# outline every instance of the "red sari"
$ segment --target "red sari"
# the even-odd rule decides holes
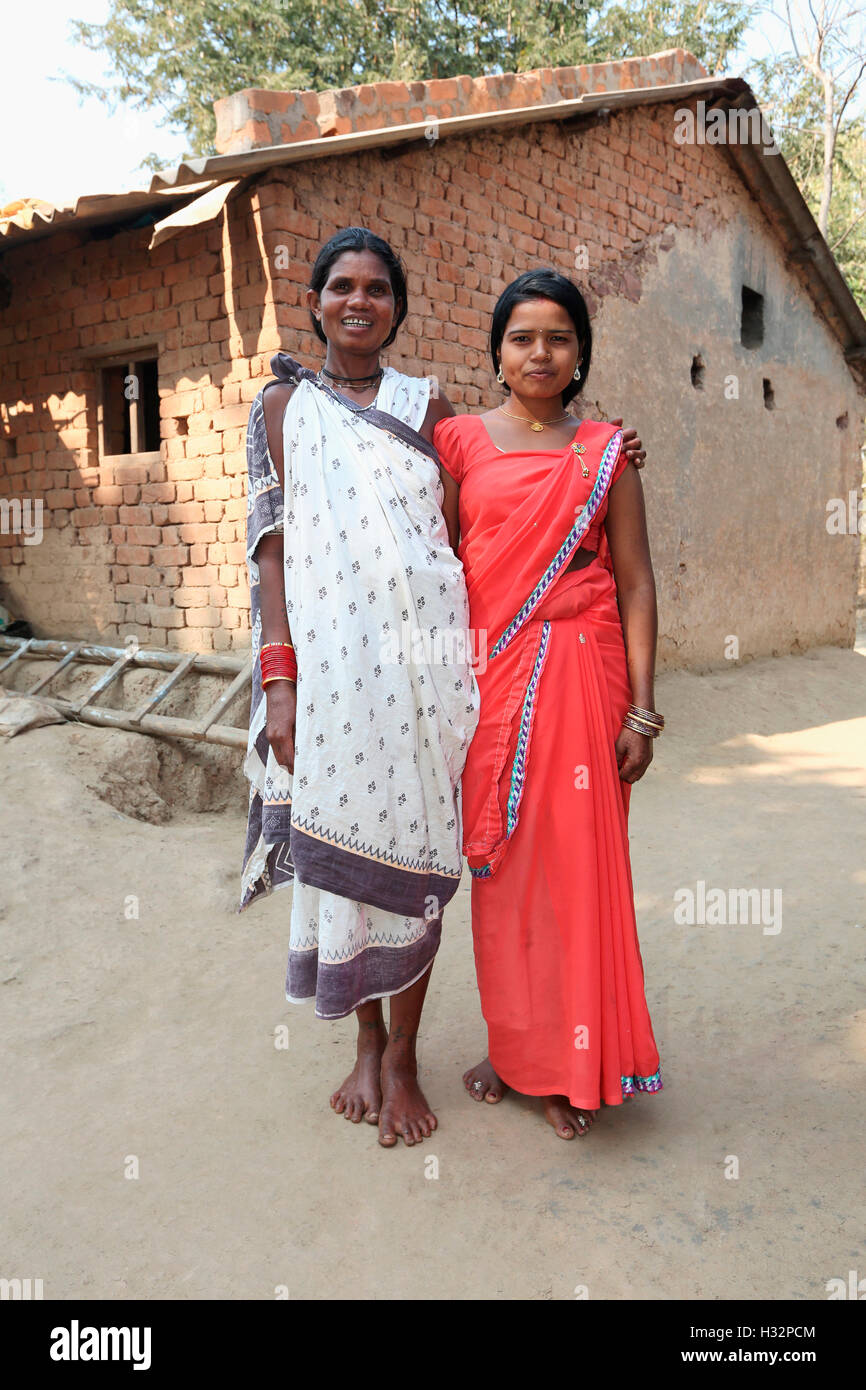
[[[486,656],[475,669],[481,693],[480,721],[468,754],[462,781],[464,851],[472,873],[472,930],[482,1011],[488,1026],[490,1061],[511,1088],[528,1095],[564,1095],[577,1108],[617,1105],[635,1092],[661,1090],[659,1059],[645,998],[643,968],[636,930],[627,825],[631,786],[619,779],[614,746],[631,696],[624,641],[607,539],[602,528],[610,489],[626,466],[619,430],[602,422],[582,421],[574,440],[583,450],[499,452],[478,416],[459,416],[440,421],[433,436],[442,464],[460,484],[461,559],[464,564],[476,650]],[[565,572],[580,545],[599,553],[584,569]]]

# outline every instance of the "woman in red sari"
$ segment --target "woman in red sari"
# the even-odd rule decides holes
[[[644,774],[663,721],[654,711],[653,679],[657,629],[656,598],[639,476],[622,451],[622,433],[614,424],[577,419],[564,408],[587,381],[592,335],[585,303],[573,283],[551,270],[522,274],[502,295],[494,312],[490,340],[494,369],[509,395],[497,410],[441,420],[433,440],[449,478],[443,511],[465,571],[474,639],[484,658],[476,667],[482,707],[462,779],[464,851],[472,873],[472,929],[482,1011],[488,1026],[489,1057],[463,1078],[472,1098],[498,1101],[505,1087],[544,1099],[545,1116],[564,1140],[586,1133],[601,1103],[619,1105],[636,1092],[661,1090],[659,1058],[647,1008],[634,911],[627,824],[631,785]]]

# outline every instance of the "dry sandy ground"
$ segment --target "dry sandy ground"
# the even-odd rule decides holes
[[[705,675],[673,674],[660,680],[659,705],[669,720],[655,763],[632,799],[631,846],[648,995],[662,1058],[665,1091],[601,1113],[589,1138],[565,1144],[544,1123],[534,1102],[509,1096],[498,1108],[473,1103],[461,1089],[461,1071],[485,1051],[472,968],[467,873],[447,920],[426,1009],[420,1062],[441,1129],[419,1148],[382,1151],[371,1127],[350,1125],[328,1110],[327,1095],[350,1067],[352,1023],[327,1024],[283,1000],[288,891],[235,916],[245,811],[243,784],[225,763],[191,773],[156,740],[79,725],[43,728],[6,741],[0,752],[4,788],[1,971],[3,1059],[3,1277],[43,1278],[45,1297],[271,1299],[280,1284],[294,1297],[573,1299],[579,1285],[593,1298],[824,1299],[827,1280],[866,1270],[863,1242],[864,1058],[866,659],[863,652],[825,649]],[[783,927],[677,925],[673,894],[701,879],[709,887],[783,889]],[[193,805],[217,807],[220,766],[226,810],[171,812],[181,786],[192,787]],[[275,1028],[289,1024],[289,1050],[275,1048]],[[126,794],[144,820],[118,814]],[[138,1178],[124,1176],[131,1155],[138,1159]]]

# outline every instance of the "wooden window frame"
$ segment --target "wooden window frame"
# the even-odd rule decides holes
[[[111,454],[105,451],[106,406],[103,371],[112,367],[125,367],[127,375],[135,375],[136,364],[144,360],[155,360],[157,364],[157,379],[159,374],[158,366],[162,348],[160,339],[149,338],[140,340],[128,340],[110,347],[94,348],[85,354],[97,375],[97,415],[98,463],[116,467],[125,464],[148,464],[162,461],[162,450],[141,450],[137,448],[142,423],[140,417],[140,400],[130,400],[130,435],[131,449],[129,453]]]

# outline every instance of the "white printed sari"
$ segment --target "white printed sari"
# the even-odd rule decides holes
[[[425,974],[439,945],[443,909],[458,887],[462,865],[462,826],[459,781],[479,713],[479,693],[471,667],[468,604],[461,563],[451,550],[441,509],[442,492],[436,451],[418,432],[426,413],[431,382],[386,368],[375,402],[363,409],[336,393],[282,352],[270,362],[276,377],[297,382],[283,420],[284,497],[268,450],[262,402],[264,387],[252,404],[247,439],[249,480],[247,536],[254,670],[248,750],[243,769],[252,784],[239,911],[274,890],[294,883],[286,996],[291,1002],[314,997],[319,1017],[344,1017],[363,1002],[399,992]],[[261,615],[255,549],[263,534],[283,532],[286,606],[298,663],[295,769],[292,776],[276,762],[265,735],[266,703],[260,682]]]

